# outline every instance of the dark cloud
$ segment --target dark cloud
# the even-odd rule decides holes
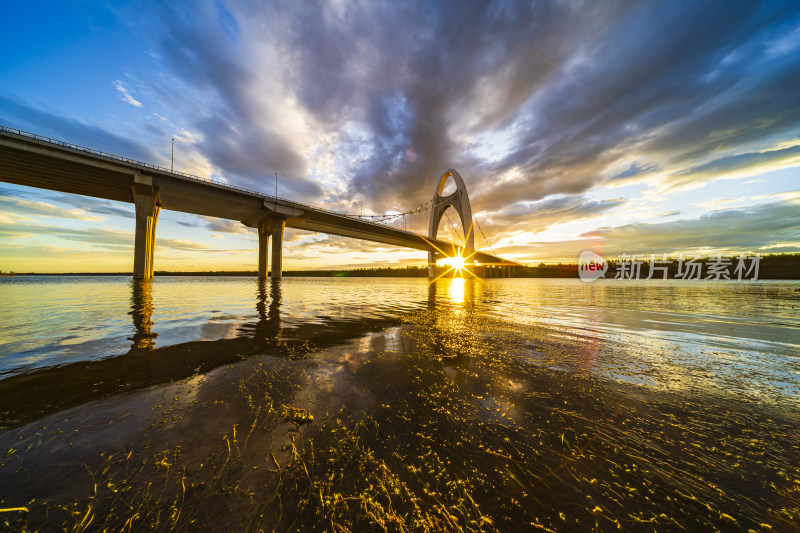
[[[674,171],[678,181],[694,180],[699,183],[718,175],[697,175],[685,170],[726,151],[750,151],[750,143],[763,140],[769,135],[792,139],[790,132],[800,126],[800,113],[793,96],[800,68],[785,55],[772,58],[764,51],[769,39],[789,31],[788,24],[797,25],[798,5],[762,4],[741,4],[734,9],[727,3],[705,2],[686,11],[686,5],[671,3],[645,3],[616,19],[595,38],[581,39],[582,62],[570,75],[575,83],[542,85],[536,90],[542,100],[525,138],[518,141],[519,148],[494,167],[498,172],[511,168],[520,168],[524,177],[509,186],[507,193],[534,199],[558,192],[576,194],[604,182],[603,171],[624,157],[640,156],[632,170],[641,175],[660,168]],[[500,206],[505,197],[498,193],[491,197],[491,203]],[[763,120],[771,114],[778,114],[771,120]],[[591,90],[591,96],[578,88]]]
[[[621,1],[600,9],[596,5],[456,2],[359,5],[319,2],[269,3],[230,3],[223,13],[206,5],[184,9],[160,7],[156,10],[162,23],[152,39],[166,65],[188,86],[203,89],[205,107],[192,122],[203,134],[201,148],[215,166],[249,184],[270,179],[273,169],[286,174],[288,191],[317,198],[323,189],[305,179],[316,155],[314,143],[303,145],[282,117],[297,110],[280,108],[290,100],[318,127],[320,136],[335,133],[339,138],[332,148],[344,160],[349,189],[344,196],[329,192],[332,202],[356,196],[367,198],[373,209],[387,209],[427,200],[434,178],[450,167],[473,169],[475,178],[487,175],[479,158],[467,152],[451,130],[467,113],[475,117],[461,128],[468,135],[512,125],[525,103],[546,85],[579,42],[596,35],[629,8]],[[523,47],[538,50],[529,54]]]
[[[625,204],[626,200],[621,198],[598,201],[590,200],[577,196],[548,197],[538,202],[526,203],[516,203],[494,214],[489,214],[489,220],[482,223],[484,229],[494,234],[522,229],[527,231],[538,232],[543,231],[551,226],[597,216]]]

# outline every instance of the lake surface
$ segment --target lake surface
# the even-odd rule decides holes
[[[240,277],[160,277],[136,284],[126,277],[14,277],[0,279],[0,508],[27,508],[0,514],[5,527],[170,530],[500,530],[797,530],[800,516],[800,282],[722,282],[531,279],[443,280],[372,278],[287,278],[275,283]]]

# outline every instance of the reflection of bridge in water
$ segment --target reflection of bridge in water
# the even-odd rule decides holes
[[[270,277],[277,280],[282,274],[283,231],[287,227],[421,250],[428,253],[429,275],[434,276],[433,265],[437,259],[458,256],[482,266],[470,269],[487,277],[509,276],[515,263],[496,256],[473,215],[465,184],[459,173],[450,168],[437,182],[433,200],[404,212],[365,216],[338,212],[209,180],[9,128],[0,125],[0,180],[16,184],[135,204],[136,215],[133,278],[145,279],[153,277],[156,226],[160,209],[165,209],[238,221],[257,230],[259,238],[259,278],[266,278],[270,247],[272,256]],[[437,239],[441,218],[450,207],[458,213],[463,232],[461,245]],[[474,249],[476,229],[480,231],[491,253]],[[455,192],[444,196],[445,185],[451,178],[456,184]],[[424,224],[427,217],[429,226],[413,232],[414,222]]]
[[[282,299],[280,280],[258,280],[256,295],[256,308],[258,320],[252,328],[253,332],[252,336],[248,336],[253,342],[253,348],[257,350],[273,346],[280,346],[282,326],[280,314],[280,307]],[[156,348],[158,333],[154,331],[154,324],[152,317],[154,311],[152,289],[153,279],[132,280],[131,312],[134,333],[130,340],[132,341],[131,352],[142,351],[152,351]],[[250,323],[239,327],[250,328]],[[204,342],[217,342],[215,341],[200,341]]]
[[[98,360],[82,361],[13,376],[0,380],[0,426],[12,427],[57,411],[123,392],[185,379],[240,361],[244,358],[262,355],[296,358],[309,343],[317,349],[347,341],[397,323],[403,315],[382,318],[350,320],[328,318],[323,322],[313,320],[292,326],[288,336],[281,317],[282,293],[281,280],[257,280],[254,284],[256,321],[239,324],[237,337],[214,340],[195,341],[158,347],[158,325],[154,320],[153,279],[131,281],[130,313],[133,329],[130,348],[127,353]],[[472,308],[476,281],[471,279],[455,279],[443,282],[455,284],[455,288],[447,286],[446,298],[454,305]],[[430,311],[437,307],[437,290],[442,291],[442,282],[429,284],[427,306]],[[425,307],[424,299],[419,306]]]

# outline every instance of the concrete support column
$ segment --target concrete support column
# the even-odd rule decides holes
[[[268,250],[271,231],[271,225],[269,221],[264,221],[258,224],[259,250],[258,277],[261,281],[267,279],[268,275],[268,266],[269,248]]]
[[[153,277],[154,267],[154,246],[157,221],[160,210],[158,194],[152,183],[152,176],[136,175],[134,179],[133,192],[136,216],[135,239],[133,274],[134,279],[149,279]]]
[[[429,250],[428,255],[428,277],[432,279],[433,278],[435,277],[435,273],[434,268],[436,259],[435,256],[435,252]]]
[[[282,275],[282,246],[285,223],[284,219],[273,218],[270,222],[271,224],[272,250],[271,276],[273,280],[281,279]]]

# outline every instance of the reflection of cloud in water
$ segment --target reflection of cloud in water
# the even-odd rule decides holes
[[[214,340],[234,338],[240,334],[240,327],[241,321],[231,319],[234,317],[221,317],[216,321],[210,321],[200,327],[200,331],[199,340]]]

